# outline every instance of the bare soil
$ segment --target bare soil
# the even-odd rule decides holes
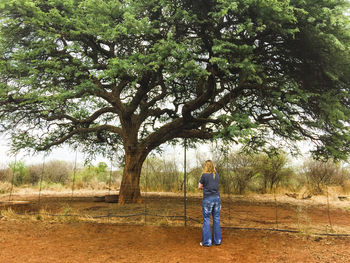
[[[52,223],[25,221],[4,221],[0,222],[0,261],[9,263],[16,262],[65,262],[69,263],[80,262],[176,262],[242,262],[246,263],[257,262],[327,262],[338,263],[350,262],[350,254],[349,249],[350,239],[343,237],[323,237],[265,231],[235,230],[223,229],[223,245],[206,248],[199,246],[201,232],[200,228],[190,227],[181,227],[101,224],[76,222],[72,223]]]
[[[0,262],[154,262],[331,262],[350,262],[350,205],[348,201],[340,201],[335,198],[331,199],[329,205],[323,199],[297,200],[280,196],[277,201],[273,196],[227,196],[222,198],[223,204],[221,219],[223,230],[223,245],[208,248],[200,247],[201,231],[201,196],[189,196],[186,205],[187,227],[184,227],[184,204],[182,196],[171,194],[146,194],[143,204],[120,206],[112,203],[94,202],[93,196],[97,194],[95,190],[93,193],[82,192],[72,197],[68,192],[57,195],[47,193],[41,196],[40,203],[36,195],[24,194],[13,195],[13,200],[29,201],[27,204],[11,205],[12,210],[8,210],[7,196],[0,196],[0,208],[2,212],[0,220]],[[283,232],[275,230],[291,231]]]

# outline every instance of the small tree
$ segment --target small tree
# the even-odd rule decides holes
[[[192,191],[198,191],[198,184],[200,180],[201,176],[203,172],[203,168],[202,165],[200,165],[195,167],[194,167],[188,171],[187,178],[188,178],[187,183],[187,190]],[[222,178],[222,175],[219,177]],[[219,181],[222,182],[222,179]],[[182,188],[181,189],[182,191]]]
[[[43,164],[33,164],[28,166],[28,180],[30,184],[34,185],[41,181],[39,179],[44,177]]]
[[[18,162],[13,162],[9,165],[12,171],[13,175],[13,184],[17,186],[19,186],[25,183],[28,176],[28,169],[24,162],[22,161],[16,161]]]
[[[292,169],[286,167],[288,159],[284,153],[278,153],[271,156],[264,154],[257,155],[257,159],[255,165],[255,172],[261,177],[263,182],[262,191],[264,193],[268,192],[272,192],[273,189],[278,186],[281,181],[290,177],[293,173]]]
[[[66,184],[69,179],[71,177],[69,177],[73,169],[73,165],[74,164],[63,161],[56,160],[52,160],[45,164],[44,169],[44,177],[43,179],[53,183]]]
[[[183,177],[178,170],[175,162],[167,160],[155,156],[151,156],[153,157],[148,158],[144,164],[143,175],[141,178],[141,185],[144,190],[167,191],[176,191],[182,189]]]
[[[0,181],[4,182],[7,181],[7,182],[11,181],[11,169],[7,167],[8,168],[1,168],[0,171]]]
[[[253,156],[245,154],[235,153],[234,154],[230,156],[230,166],[233,172],[234,172],[233,183],[234,188],[235,192],[239,194],[243,194],[247,187],[250,182],[256,173],[255,168],[255,163],[256,159]]]
[[[58,183],[63,185],[69,180],[69,176],[72,170],[72,165],[64,161],[56,160],[52,160],[45,163],[37,164],[33,164],[28,166],[28,174],[26,177],[25,182],[34,185],[38,183],[41,180],[51,183]]]
[[[344,182],[348,174],[348,171],[342,167],[341,167],[339,163],[335,163],[332,159],[325,162],[314,160],[309,160],[305,162],[303,170],[305,176],[307,180],[308,185],[312,194],[322,194],[324,190],[324,186],[327,186],[333,184],[344,186]]]

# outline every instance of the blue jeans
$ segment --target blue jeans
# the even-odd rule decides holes
[[[204,197],[202,205],[203,217],[202,240],[203,247],[204,246],[211,246],[212,244],[211,225],[210,227],[211,221],[211,214],[213,217],[213,242],[216,246],[221,244],[221,234],[220,219],[221,201],[219,196],[211,196],[209,197]]]

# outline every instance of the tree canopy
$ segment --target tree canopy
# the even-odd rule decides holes
[[[265,146],[272,135],[292,141],[311,139],[317,146],[315,153],[320,156],[344,159],[349,152],[350,135],[349,130],[350,49],[349,3],[345,0],[118,0],[4,0],[0,4],[0,109],[1,131],[11,134],[14,149],[47,150],[63,143],[84,145],[93,152],[109,147],[123,146],[125,153],[125,166],[121,194],[133,201],[140,199],[138,184],[141,166],[148,153],[167,141],[179,138],[197,138],[201,139],[224,138],[245,143],[258,149]]]

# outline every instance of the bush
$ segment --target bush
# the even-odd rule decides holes
[[[346,182],[349,178],[349,171],[343,167],[342,167],[340,163],[335,163],[334,161],[330,160],[326,162],[319,161],[313,160],[307,160],[304,165],[303,172],[307,180],[308,185],[309,189],[312,194],[324,194],[324,186],[333,185],[341,185],[344,190],[346,186]]]
[[[33,185],[38,184],[40,181],[41,176],[43,176],[43,169],[42,164],[38,164],[36,165],[30,165],[28,168],[28,179],[26,179],[30,182],[27,182]]]
[[[342,188],[344,194],[349,194],[350,192],[350,179],[349,181],[348,179],[344,181],[344,184]]]
[[[115,172],[111,174],[111,173],[112,172],[108,171],[108,166],[105,162],[100,162],[96,167],[92,165],[88,165],[83,168],[84,169],[79,169],[76,173],[74,178],[74,171],[72,172],[71,173],[71,182],[74,179],[75,189],[76,188],[84,188],[101,189],[106,188],[111,182],[111,184],[116,182],[116,178],[112,175],[117,175],[116,174]]]
[[[10,182],[0,182],[0,194],[3,194],[10,193],[12,187]]]
[[[4,169],[0,169],[0,182],[11,182],[12,174],[11,169],[9,168],[2,168]]]
[[[259,177],[261,177],[262,184],[261,188],[261,192],[264,193],[270,192],[279,185],[283,182],[287,182],[294,174],[292,169],[287,167],[287,162],[288,160],[285,154],[281,152],[271,157],[265,154],[260,154],[255,156],[256,160],[254,162],[254,173]]]
[[[44,167],[44,171],[43,180],[53,183],[62,184],[62,185],[66,184],[69,180],[70,179],[70,175],[73,169],[73,165],[74,164],[63,161],[54,160],[47,163],[46,163]]]
[[[13,175],[13,183],[15,186],[19,186],[23,184],[27,183],[28,179],[28,169],[23,161],[15,161],[17,162],[13,162],[9,165],[12,171]]]
[[[213,157],[213,161],[216,166],[216,170],[220,176],[220,192],[227,194],[233,193],[238,194],[244,194],[247,189],[256,192],[261,192],[263,193],[270,192],[279,185],[286,185],[290,182],[289,179],[293,177],[294,173],[292,169],[287,167],[288,160],[285,154],[281,152],[271,157],[265,154],[250,154],[238,152],[230,152],[227,150],[216,147],[211,150]],[[200,163],[204,162],[202,159]]]
[[[30,184],[35,185],[39,184],[40,180],[46,181],[48,183],[59,184],[63,185],[67,183],[72,169],[72,165],[64,161],[53,160],[48,162],[44,164],[34,164],[27,167],[26,168],[25,176],[21,179],[21,184]]]
[[[46,181],[42,181],[41,185],[41,189],[44,190],[50,190],[59,191],[64,189],[66,187],[60,183],[55,183]]]
[[[190,192],[196,192],[198,189],[198,184],[200,180],[203,171],[202,167],[195,167],[190,170],[187,177],[187,190]],[[182,185],[183,184],[183,180],[181,180]],[[182,187],[181,189],[178,190],[182,190]]]
[[[150,157],[145,161],[142,172],[140,183],[141,188],[147,191],[177,191],[183,188],[183,175],[177,169],[176,163],[171,161],[162,160],[156,157]]]
[[[298,173],[294,174],[288,178],[287,179],[283,184],[284,187],[288,190],[294,193],[301,191],[303,187],[307,184],[307,181],[305,177],[302,173]]]
[[[232,179],[232,183],[233,189],[235,193],[242,194],[246,191],[247,187],[255,175],[256,173],[254,168],[255,166],[255,160],[252,156],[244,154],[235,153],[230,155],[230,167],[233,172]]]

